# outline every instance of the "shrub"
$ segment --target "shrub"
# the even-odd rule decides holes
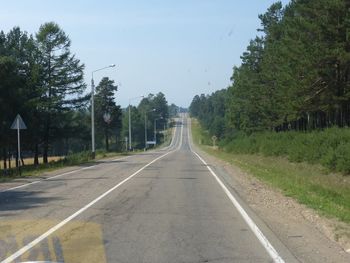
[[[336,169],[337,171],[345,173],[350,174],[350,143],[348,142],[349,143],[342,144],[337,147],[335,151]]]
[[[294,131],[280,132],[261,132],[248,135],[237,131],[231,138],[221,141],[219,145],[224,151],[231,152],[242,154],[252,154],[259,153],[268,156],[286,156],[290,161],[297,162],[307,162],[313,164],[320,164],[332,170],[339,171],[343,173],[350,174],[350,129],[333,127],[323,130],[317,130],[310,132],[298,132]]]

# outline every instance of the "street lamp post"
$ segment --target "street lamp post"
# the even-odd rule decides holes
[[[131,101],[135,99],[142,98],[145,96],[138,96],[136,97],[130,98],[129,101],[129,109],[128,111],[129,115],[128,113],[129,117],[128,115],[129,119],[129,149],[131,152],[132,148],[132,139],[131,124],[131,108],[130,110],[131,105]]]
[[[96,72],[105,69],[113,67],[115,67],[115,64],[111,64],[111,65],[92,71],[91,88],[91,130],[92,154],[92,159],[95,159],[95,133],[94,116],[94,88],[95,90],[93,75]]]

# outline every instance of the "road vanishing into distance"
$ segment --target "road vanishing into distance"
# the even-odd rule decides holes
[[[169,263],[176,262],[298,262],[289,251],[269,229],[243,202],[232,187],[227,186],[223,172],[214,165],[207,164],[197,152],[191,141],[190,126],[190,119],[185,115],[177,119],[171,144],[167,148],[102,161],[84,166],[71,171],[0,192],[0,262],[52,261],[57,262],[153,262]]]

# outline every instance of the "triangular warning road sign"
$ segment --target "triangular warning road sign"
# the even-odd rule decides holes
[[[27,128],[23,120],[19,114],[17,114],[17,115],[12,125],[11,124],[11,129],[27,129]]]

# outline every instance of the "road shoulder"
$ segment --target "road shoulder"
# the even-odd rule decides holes
[[[298,203],[293,199],[285,196],[279,191],[272,188],[251,175],[247,174],[237,167],[208,154],[196,147],[196,151],[216,170],[226,184],[233,189],[264,222],[293,254],[297,258],[302,262],[350,262],[350,254],[344,250],[349,249],[347,242],[339,240],[338,243],[334,241],[334,228],[350,227],[345,224],[337,221],[320,217],[315,211],[304,206]]]
[[[38,182],[44,180],[48,180],[48,179],[73,173],[78,172],[85,169],[89,169],[89,167],[93,167],[102,163],[107,163],[111,161],[121,160],[129,157],[133,155],[127,155],[125,156],[116,156],[103,158],[95,161],[86,162],[79,165],[68,166],[60,168],[55,169],[50,171],[44,171],[37,175],[20,177],[4,182],[0,182],[0,192],[7,191],[13,188],[20,187]]]

